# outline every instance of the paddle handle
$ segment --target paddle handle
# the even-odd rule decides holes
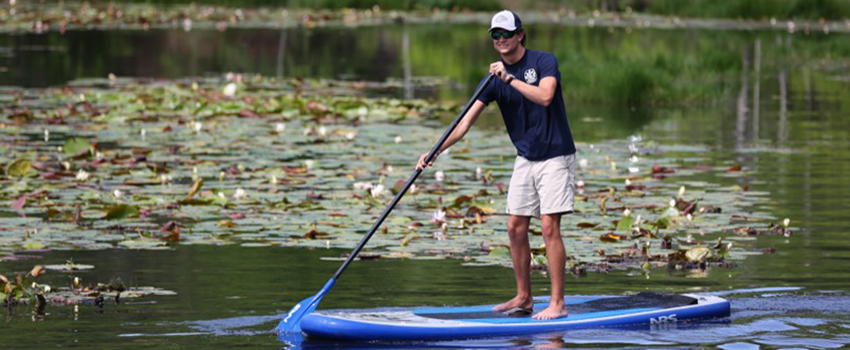
[[[347,268],[363,248],[368,241],[378,229],[381,225],[422,172],[424,169],[415,169],[405,184],[386,208],[370,229],[368,233],[364,236],[345,261],[336,272],[331,280],[337,280]],[[494,77],[492,74],[488,74],[485,81],[475,92],[472,97],[464,107],[460,113],[450,125],[446,131],[431,150],[425,159],[425,164],[430,163],[436,157],[439,150],[478,98],[483,90],[487,87]]]

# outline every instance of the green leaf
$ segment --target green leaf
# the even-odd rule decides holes
[[[509,257],[510,255],[510,250],[506,248],[492,248],[489,253],[490,257]]]
[[[66,141],[63,147],[63,150],[66,155],[70,157],[78,155],[82,153],[87,150],[90,150],[92,146],[90,142],[86,138],[74,137],[76,138],[71,138]]]
[[[135,217],[139,216],[139,211],[138,207],[131,205],[124,204],[120,204],[110,208],[106,213],[106,216],[102,219],[107,220],[115,220],[122,219],[130,217]]]
[[[710,259],[714,256],[713,251],[708,248],[704,247],[696,247],[692,248],[685,253],[685,256],[688,261],[695,262],[701,261],[703,259]]]
[[[631,216],[625,216],[618,222],[617,226],[617,230],[620,231],[630,231],[631,229],[632,224],[634,220]]]
[[[43,249],[47,246],[45,244],[39,241],[29,241],[23,245],[23,248],[29,250],[36,250]]]
[[[6,172],[8,176],[22,177],[26,175],[30,171],[31,167],[31,161],[26,159],[18,159],[8,165]]]

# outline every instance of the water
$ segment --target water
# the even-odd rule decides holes
[[[850,188],[850,123],[848,119],[847,46],[845,36],[792,36],[773,32],[658,31],[610,32],[606,29],[530,27],[532,46],[556,52],[565,72],[570,118],[576,139],[586,144],[636,134],[662,144],[705,145],[709,151],[693,160],[693,153],[682,153],[682,162],[719,166],[744,165],[743,174],[690,179],[748,186],[750,190],[770,192],[770,200],[760,208],[777,218],[789,218],[800,231],[791,237],[759,236],[756,246],[775,249],[776,253],[752,256],[734,268],[715,268],[698,275],[660,269],[647,276],[631,270],[568,279],[569,294],[619,295],[640,290],[721,293],[732,301],[732,317],[726,320],[660,329],[575,331],[564,334],[426,344],[390,344],[385,347],[606,348],[672,348],[714,347],[724,349],[793,348],[837,349],[850,345],[849,246],[847,241]],[[0,262],[1,272],[28,270],[34,263],[61,263],[68,259],[98,265],[96,270],[80,274],[86,281],[106,281],[119,275],[128,285],[154,286],[178,292],[175,296],[149,297],[103,307],[49,307],[45,316],[28,307],[11,308],[0,331],[1,342],[11,348],[84,347],[104,348],[286,347],[269,331],[293,304],[315,293],[340,264],[320,257],[339,257],[345,250],[180,246],[172,251],[105,250],[37,253],[39,260]],[[267,75],[379,80],[404,78],[406,60],[414,76],[446,76],[451,83],[436,89],[413,89],[397,93],[461,102],[494,56],[478,26],[455,26],[373,27],[356,29],[229,30],[225,33],[197,31],[105,32],[69,32],[64,35],[0,35],[0,84],[30,87],[55,86],[81,77],[130,76],[168,78],[237,72],[257,72]],[[356,261],[322,302],[320,309],[425,305],[467,305],[499,302],[513,293],[512,271],[499,267],[465,267],[457,260]],[[592,58],[642,56],[633,50],[655,51],[654,63],[716,59],[722,75],[697,68],[670,82],[689,90],[700,84],[720,102],[690,104],[667,100],[654,105],[626,106],[616,97],[599,96],[635,93],[624,86],[620,91],[600,80],[606,76],[580,72]],[[283,339],[306,348],[377,347],[296,339]],[[501,121],[492,109],[477,125],[498,135]],[[535,292],[545,294],[548,283],[543,275],[534,274]],[[69,283],[66,276],[52,272],[46,281],[55,285]],[[668,93],[644,96],[659,99],[676,95],[674,88]],[[756,76],[755,42],[762,51]],[[408,53],[403,50],[405,35],[411,46]]]

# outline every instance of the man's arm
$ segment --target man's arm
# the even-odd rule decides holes
[[[453,131],[446,140],[433,159],[427,166],[431,166],[439,154],[449,148],[464,137],[486,106],[484,103],[476,99],[472,106]],[[422,154],[416,166],[418,170],[426,168],[425,159],[428,154],[428,152]]]
[[[542,78],[538,86],[528,84],[518,78],[512,79],[509,85],[521,93],[526,98],[539,105],[546,107],[550,105],[553,100],[557,85],[557,78],[550,76]]]

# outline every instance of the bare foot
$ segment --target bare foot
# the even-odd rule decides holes
[[[559,318],[568,316],[568,312],[564,304],[550,304],[547,308],[533,316],[532,318],[542,320],[546,320]]]
[[[517,296],[512,299],[504,303],[496,305],[493,309],[494,311],[501,312],[509,310],[516,307],[525,308],[533,308],[534,303],[532,297],[525,298],[519,297],[521,296]]]

